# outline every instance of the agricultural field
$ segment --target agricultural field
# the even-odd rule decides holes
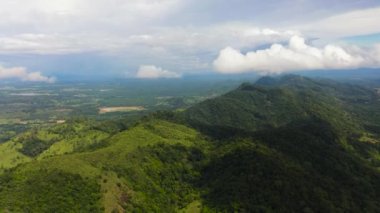
[[[168,110],[185,109],[191,105],[207,99],[215,97],[237,86],[241,82],[237,80],[228,82],[222,81],[202,81],[198,79],[196,80],[178,80],[143,81],[135,80],[115,81],[104,83],[78,83],[72,82],[49,84],[6,83],[5,85],[0,86],[0,143],[6,141],[21,132],[34,127],[46,126],[63,123],[72,118],[84,117],[97,120],[118,119],[124,118],[136,119],[151,112],[161,110]]]
[[[141,106],[121,106],[119,107],[103,107],[99,108],[99,114],[111,113],[116,112],[126,112],[141,111],[145,110],[145,108]]]

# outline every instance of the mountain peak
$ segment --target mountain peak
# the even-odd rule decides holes
[[[276,77],[266,76],[261,78],[255,82],[255,85],[266,86],[281,86],[294,84],[298,84],[302,83],[303,84],[312,82],[312,80],[308,78],[299,75],[291,74],[287,74],[289,75],[284,75]]]

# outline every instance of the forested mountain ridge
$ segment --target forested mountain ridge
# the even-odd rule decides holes
[[[286,76],[279,79],[264,77],[254,84],[244,83],[239,88],[217,98],[205,101],[190,108],[184,114],[185,120],[195,126],[211,126],[214,131],[216,127],[229,127],[249,131],[253,131],[275,127],[279,127],[298,120],[310,119],[315,117],[323,119],[325,118],[347,128],[355,129],[359,128],[353,120],[353,116],[344,110],[344,102],[336,95],[331,90],[341,95],[337,90],[329,85],[325,85],[320,82],[298,76]]]
[[[246,83],[224,95],[197,104],[184,111],[158,113],[148,116],[134,124],[126,122],[108,122],[95,125],[81,120],[50,128],[35,130],[21,134],[0,146],[0,153],[8,153],[8,164],[0,173],[0,211],[23,212],[187,212],[380,212],[380,171],[379,122],[379,97],[372,89],[331,81],[290,75],[279,78],[264,77],[253,84]]]
[[[210,191],[215,191],[213,199],[223,198],[214,206],[230,204],[230,212],[235,207],[240,210],[259,211],[278,211],[283,207],[297,211],[358,211],[362,210],[373,211],[379,207],[379,202],[374,198],[379,185],[379,139],[378,130],[379,96],[371,89],[325,80],[316,80],[292,75],[279,78],[264,77],[254,84],[245,83],[235,90],[214,99],[197,104],[184,112],[184,118],[190,125],[224,144],[239,144],[239,141],[246,141],[249,145],[245,148],[232,151],[219,158],[220,162],[208,167],[206,176],[213,184]],[[264,154],[275,153],[271,155],[264,155],[267,159],[256,160],[261,155],[252,147],[265,147],[268,151]],[[355,205],[353,200],[373,200],[361,207]],[[224,177],[219,173],[223,167],[228,167],[223,171]],[[298,197],[294,201],[285,196]],[[219,194],[228,194],[227,199]],[[264,167],[260,162],[270,164]],[[256,173],[263,174],[260,179]],[[312,207],[301,203],[309,203]],[[274,208],[278,203],[282,203]]]

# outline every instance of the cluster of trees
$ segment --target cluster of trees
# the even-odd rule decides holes
[[[2,124],[4,125],[0,125],[0,144],[5,142],[9,140],[13,137],[22,132],[26,130],[26,129],[25,125],[15,124]]]
[[[379,172],[369,166],[360,158],[350,154],[344,147],[337,143],[339,137],[334,131],[326,130],[323,123],[317,123],[313,122],[312,125],[306,125],[302,127],[288,126],[254,133],[251,137],[239,137],[230,139],[226,141],[221,141],[222,145],[214,150],[215,154],[210,163],[206,165],[202,171],[201,184],[206,188],[204,196],[205,205],[214,210],[232,212],[259,212],[263,211],[288,212],[297,211],[313,212],[317,211],[326,212],[346,212],[355,211],[376,212],[380,210],[380,203],[377,198],[379,196],[380,178]]]
[[[180,144],[174,145],[160,144],[139,148],[125,158],[130,164],[123,167],[119,167],[111,168],[111,170],[116,172],[120,177],[124,177],[128,183],[128,186],[140,194],[135,194],[130,201],[123,204],[127,211],[148,212],[154,212],[158,211],[167,212],[173,212],[184,207],[199,196],[198,190],[195,186],[200,176],[200,163],[206,158],[200,147],[187,147]]]
[[[18,150],[22,153],[27,156],[31,157],[35,157],[42,153],[42,152],[46,150],[55,142],[57,141],[53,140],[41,140],[37,135],[37,131],[31,131],[30,133],[19,139],[22,144],[22,147]]]
[[[98,183],[89,179],[85,179],[78,175],[63,172],[56,170],[46,170],[43,169],[35,171],[31,171],[27,174],[18,174],[11,171],[8,171],[0,176],[0,205],[3,210],[13,212],[97,212],[102,212],[99,204],[100,194],[100,189]]]

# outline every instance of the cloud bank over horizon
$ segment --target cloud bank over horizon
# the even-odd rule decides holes
[[[288,45],[274,44],[266,49],[260,49],[255,51],[251,51],[244,54],[234,48],[228,47],[220,51],[218,56],[213,63],[214,69],[218,72],[228,74],[232,74],[248,72],[255,72],[263,75],[268,74],[280,74],[285,72],[315,70],[330,70],[345,69],[368,68],[380,68],[380,46],[377,45],[372,48],[365,49],[354,46],[343,47],[331,44],[321,47],[317,47],[307,44],[304,38],[299,36],[294,36],[289,40]]]
[[[2,66],[0,66],[0,80],[8,79],[15,80],[19,80],[27,82],[40,82],[49,83],[53,83],[57,80],[53,77],[48,77],[44,76],[41,72],[32,72],[28,71],[25,67],[16,67],[6,68]]]
[[[139,67],[139,69],[136,74],[136,78],[145,79],[149,79],[168,78],[179,78],[182,76],[178,73],[174,72],[162,69],[162,68],[154,66],[155,65],[143,65]]]

